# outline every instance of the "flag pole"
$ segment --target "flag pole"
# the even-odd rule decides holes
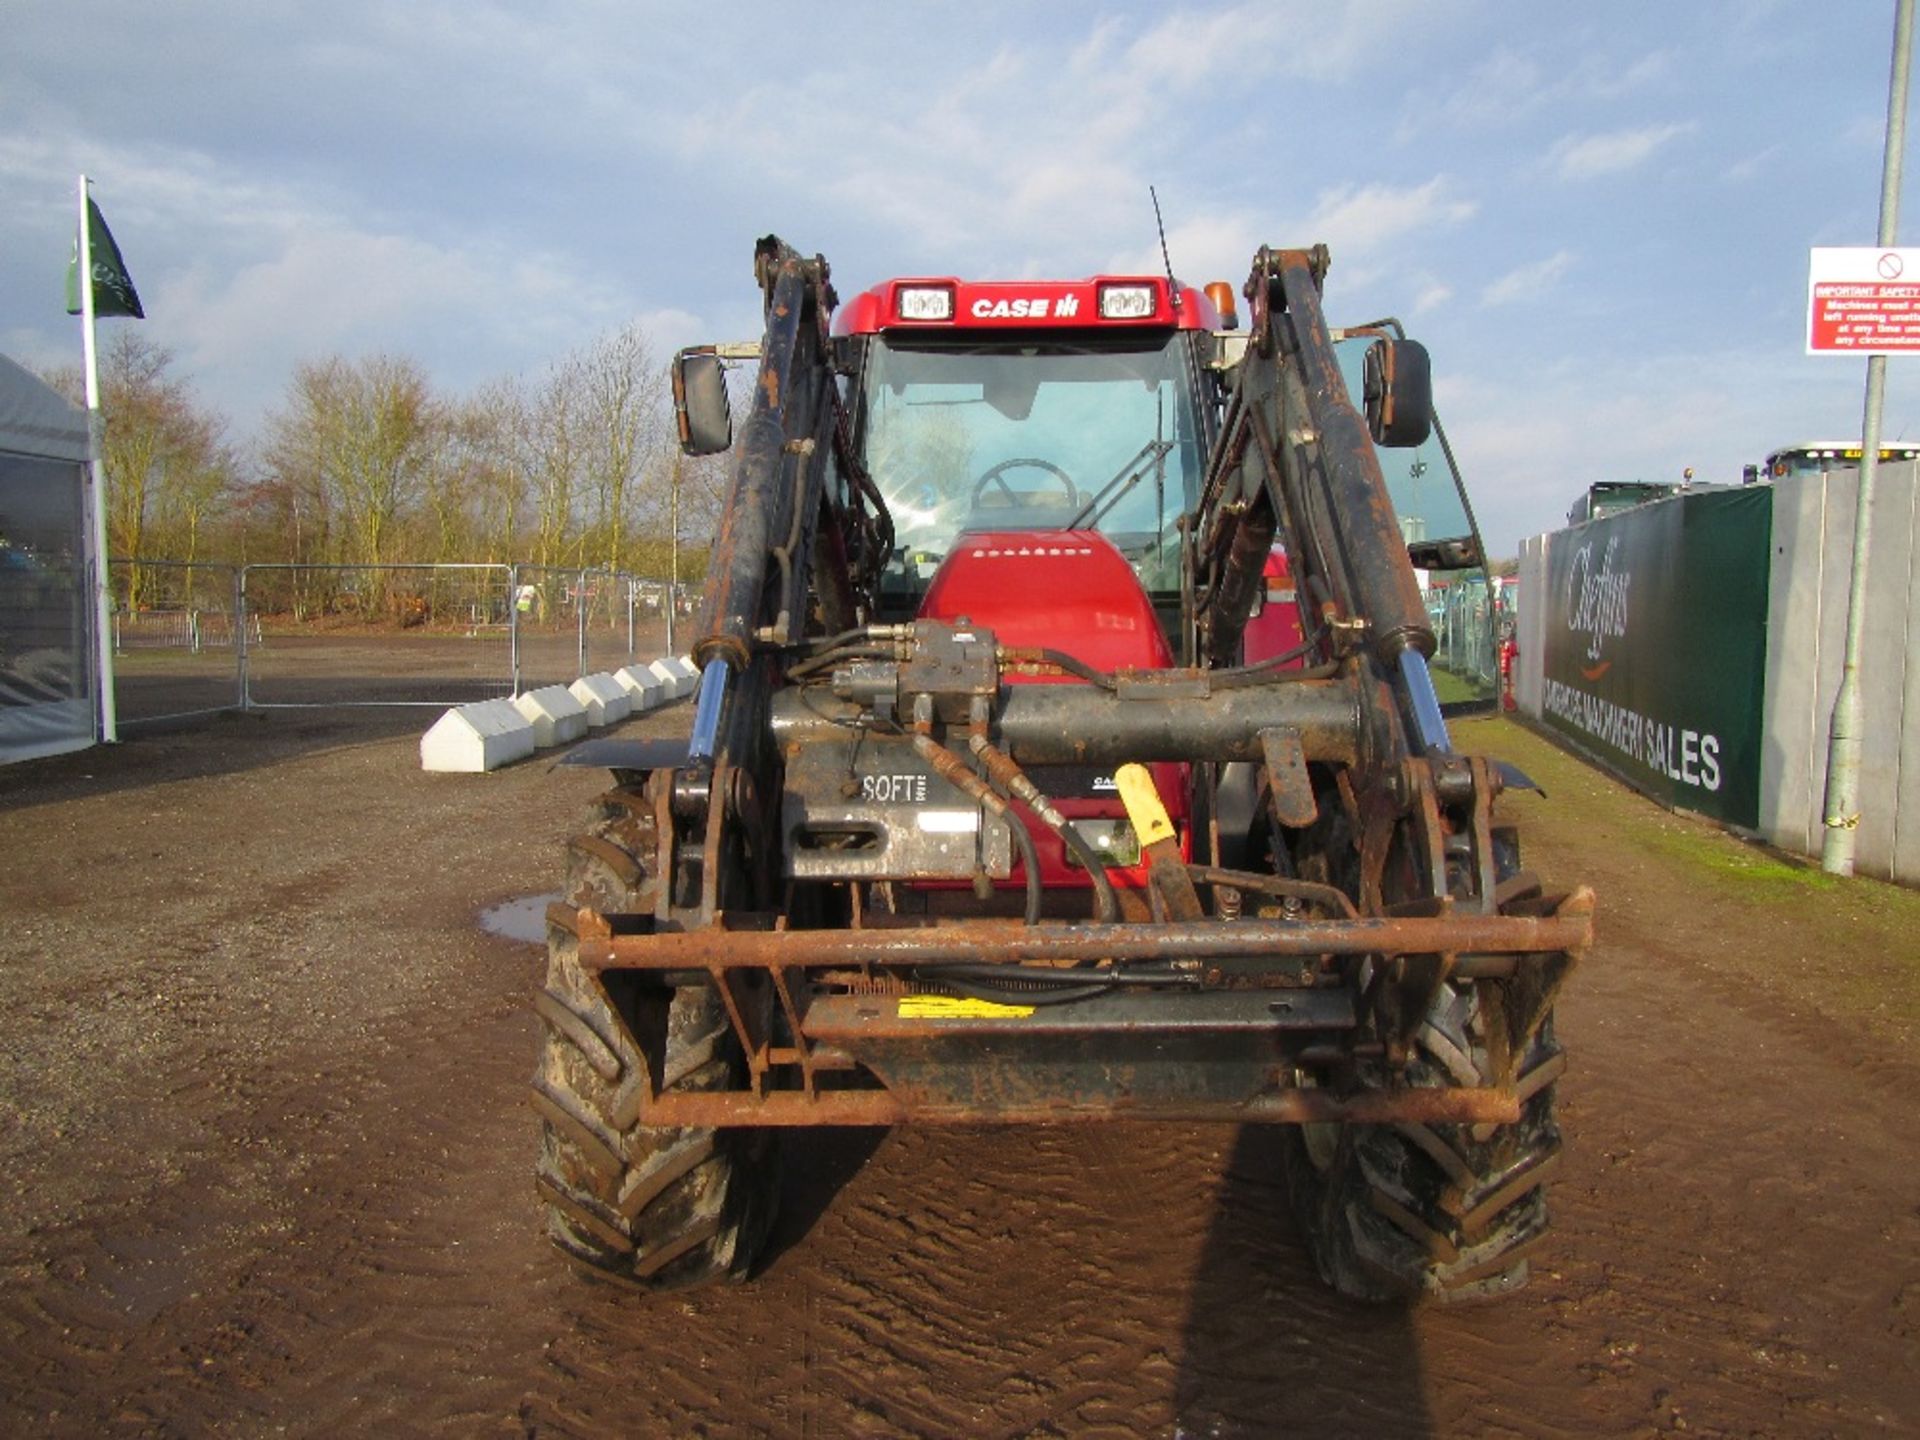
[[[79,176],[78,276],[82,322],[86,404],[88,413],[94,603],[96,640],[97,731],[100,742],[117,743],[117,715],[111,622],[112,610],[104,459],[104,431],[99,387],[88,176]]]

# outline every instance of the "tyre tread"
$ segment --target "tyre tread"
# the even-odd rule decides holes
[[[1529,1257],[1547,1235],[1544,1188],[1558,1172],[1562,1147],[1553,1116],[1554,1084],[1566,1068],[1549,1024],[1538,1034],[1516,1087],[1522,1118],[1512,1125],[1400,1124],[1344,1127],[1326,1172],[1317,1171],[1297,1133],[1286,1145],[1288,1187],[1317,1266],[1328,1283],[1341,1292],[1366,1301],[1466,1301],[1507,1293],[1526,1283]],[[1448,985],[1417,1034],[1417,1053],[1407,1075],[1415,1086],[1485,1086],[1494,1082],[1481,1049],[1472,1039],[1473,996],[1462,987]]]
[[[580,1051],[587,1062],[605,1081],[612,1083],[619,1079],[625,1067],[610,1041],[599,1032],[588,1018],[571,1007],[551,990],[543,990],[534,997],[535,1010],[541,1019],[565,1036]]]
[[[649,1065],[611,1005],[613,997],[578,961],[578,938],[568,926],[550,926],[547,984],[533,998],[543,1045],[530,1100],[545,1124],[535,1179],[553,1244],[583,1273],[657,1291],[746,1273],[773,1214],[774,1153],[765,1131],[649,1126],[641,1122],[650,1090]],[[589,830],[570,841],[566,907],[649,914],[654,890],[649,873],[652,808],[638,793],[617,790],[599,801]],[[725,1089],[742,1063],[724,1005],[710,988],[675,990],[667,1011],[665,1054],[657,1058],[664,1090]]]

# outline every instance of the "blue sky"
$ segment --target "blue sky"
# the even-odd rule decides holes
[[[1893,3],[1732,0],[1568,6],[1459,0],[1161,5],[973,0],[965,4],[522,3],[8,1],[0,71],[0,351],[37,366],[78,358],[78,325],[60,312],[77,172],[88,171],[147,307],[146,330],[245,439],[304,359],[383,352],[410,354],[449,392],[509,373],[536,375],[570,349],[639,318],[661,347],[758,333],[751,246],[766,231],[828,257],[843,294],[897,273],[1069,276],[1159,265],[1147,185],[1157,185],[1181,278],[1241,282],[1258,244],[1332,246],[1327,309],[1337,321],[1399,314],[1431,348],[1442,413],[1494,553],[1555,524],[1584,485],[1601,478],[1738,479],[1741,464],[1794,440],[1859,433],[1864,361],[1803,356],[1807,248],[1875,240]],[[1885,433],[1920,439],[1920,371],[1891,364]]]

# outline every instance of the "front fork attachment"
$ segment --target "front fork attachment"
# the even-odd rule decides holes
[[[722,757],[674,769],[651,772],[644,791],[656,818],[656,873],[672,877],[655,912],[656,923],[691,929],[709,924],[721,909],[771,909],[780,891],[779,856],[769,831],[766,811],[751,773]]]
[[[1538,884],[1527,874],[1500,875],[1492,819],[1492,803],[1502,787],[1499,772],[1484,758],[1438,753],[1406,759],[1383,780],[1356,795],[1362,913],[1401,917],[1554,913],[1591,915],[1591,895],[1583,892],[1556,905],[1541,898]],[[1492,1083],[1510,1086],[1579,954],[1571,951],[1531,952],[1498,966],[1457,950],[1370,957],[1361,962],[1361,1013],[1368,1017],[1391,1065],[1402,1068],[1412,1056],[1418,1033],[1449,982],[1477,985]]]

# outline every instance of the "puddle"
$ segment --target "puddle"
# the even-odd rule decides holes
[[[546,940],[545,914],[548,904],[561,898],[557,891],[517,898],[499,903],[480,912],[478,923],[483,930],[509,940],[544,946]]]

